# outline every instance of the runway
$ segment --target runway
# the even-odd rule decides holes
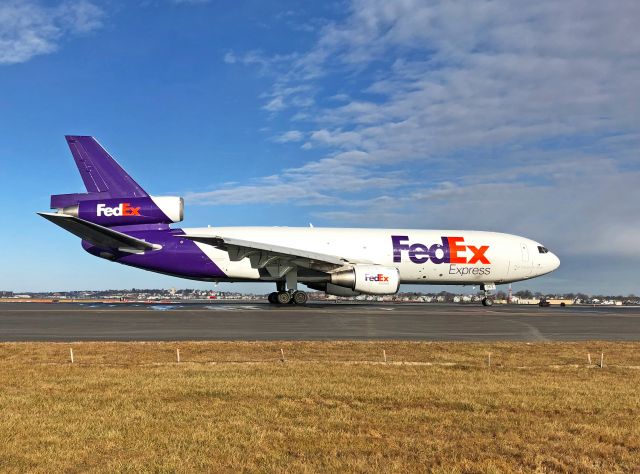
[[[425,341],[527,341],[640,340],[640,307],[601,307],[545,308],[521,306],[497,306],[486,308],[481,306],[420,304],[325,304],[313,303],[306,307],[287,306],[281,307],[260,303],[245,303],[180,304],[170,305],[124,304],[74,304],[0,303],[0,341],[160,341],[183,340],[416,340]]]

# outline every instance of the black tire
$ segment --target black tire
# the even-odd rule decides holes
[[[277,302],[277,292],[273,292],[268,295],[268,299],[269,303],[274,304],[278,303]]]
[[[294,303],[299,305],[303,305],[307,302],[308,298],[307,294],[303,291],[295,291],[293,294],[293,301]]]
[[[483,298],[482,303],[483,306],[492,306],[493,304],[493,300],[489,298]]]
[[[285,291],[283,292],[278,292],[277,295],[277,303],[280,304],[288,304],[291,300],[291,295],[289,292]]]

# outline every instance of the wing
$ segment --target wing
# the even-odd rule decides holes
[[[124,252],[135,253],[141,253],[147,250],[157,250],[161,248],[161,245],[150,243],[145,241],[76,217],[57,213],[37,213],[43,217],[82,239],[102,248],[116,249]]]
[[[179,237],[210,245],[227,252],[231,261],[239,261],[245,258],[249,258],[253,268],[265,268],[274,277],[279,278],[285,275],[290,270],[297,267],[307,268],[323,272],[329,272],[354,262],[338,256],[318,253],[310,251],[239,239],[216,236],[192,235],[186,234]]]

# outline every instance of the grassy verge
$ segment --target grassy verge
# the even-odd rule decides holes
[[[247,343],[156,343],[0,344],[0,472],[168,471],[190,472],[269,471],[294,472],[341,471],[441,471],[445,472],[568,471],[575,472],[640,471],[640,343],[497,343],[493,344],[373,342]],[[605,368],[588,367],[587,354],[597,363],[603,351]],[[69,348],[74,348],[75,364],[69,364]],[[182,363],[176,363],[176,348],[180,349]],[[279,362],[282,348],[287,362]],[[389,363],[382,363],[384,349]],[[491,352],[492,368],[486,367]]]

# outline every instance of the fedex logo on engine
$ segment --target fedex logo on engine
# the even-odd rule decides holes
[[[107,207],[106,204],[98,204],[96,209],[97,213],[97,216],[103,216],[107,217],[118,216],[140,216],[140,207],[133,207],[128,203],[122,203],[117,206],[113,207]]]
[[[419,243],[409,244],[409,236],[391,236],[393,248],[393,262],[402,262],[403,252],[407,252],[409,259],[414,263],[420,264],[425,263],[430,260],[435,264],[447,263],[456,264],[491,264],[485,254],[490,246],[476,246],[465,244],[464,237],[441,237],[441,243],[426,245]]]
[[[365,274],[365,281],[377,282],[389,284],[389,277],[379,273],[375,275]]]

